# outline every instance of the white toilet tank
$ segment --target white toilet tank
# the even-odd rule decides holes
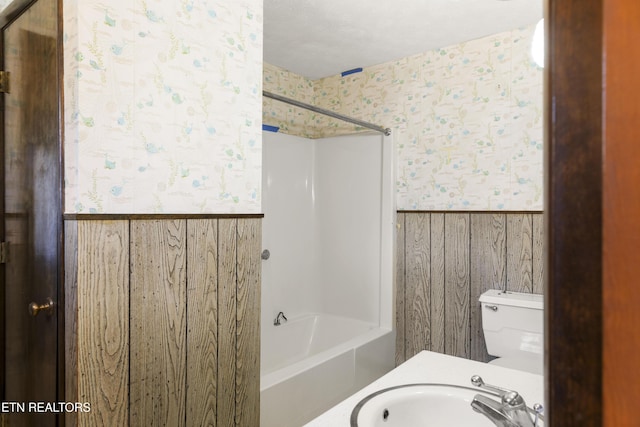
[[[544,340],[543,331],[544,324],[543,313],[543,296],[535,294],[508,292],[497,290],[489,290],[482,294],[479,299],[482,306],[482,323],[488,354],[500,358],[490,362],[495,364],[541,374],[543,369]]]

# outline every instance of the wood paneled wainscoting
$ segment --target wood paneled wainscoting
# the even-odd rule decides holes
[[[67,414],[66,426],[152,426],[224,426],[259,427],[259,354],[261,216],[222,217],[213,215],[169,216],[138,216],[74,215],[65,219],[65,292],[66,402],[89,402],[91,412]]]
[[[536,212],[405,212],[397,214],[396,295],[396,324],[397,328],[396,363],[400,364],[420,351],[429,350],[481,361],[489,361],[483,337],[479,296],[488,289],[499,289],[518,292],[543,293],[543,240],[542,213]]]

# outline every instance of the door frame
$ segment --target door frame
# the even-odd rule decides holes
[[[64,226],[62,214],[64,210],[64,153],[63,149],[64,133],[64,124],[63,67],[64,62],[63,49],[63,19],[62,8],[63,0],[57,0],[57,49],[58,53],[57,68],[58,79],[57,83],[58,91],[58,162],[60,166],[59,181],[57,186],[59,205],[57,210],[58,214],[58,251],[57,298],[56,304],[57,318],[57,360],[56,377],[57,401],[65,401],[65,335],[64,308],[65,304],[64,281]],[[13,0],[5,9],[0,12],[0,27],[4,34],[4,29],[24,13],[33,4],[39,0]],[[5,333],[6,323],[4,315],[0,319],[0,400],[5,401],[5,387],[6,375],[5,371],[6,339]],[[0,192],[0,211],[4,216],[4,132],[0,132],[0,178],[2,185]],[[0,307],[5,307],[5,266],[0,263]],[[0,221],[0,240],[5,242],[5,232],[4,221]],[[64,426],[64,414],[57,414],[57,425]],[[0,52],[4,52],[4,39],[0,33]],[[0,54],[0,69],[4,69],[4,55]],[[4,130],[4,114],[0,114],[0,124]],[[0,107],[4,112],[4,97],[0,97]]]
[[[611,427],[638,423],[637,406],[640,401],[640,373],[638,369],[640,358],[640,335],[637,328],[640,324],[640,293],[637,285],[640,277],[640,257],[637,252],[640,241],[640,150],[640,136],[640,107],[638,103],[640,84],[637,77],[640,73],[640,49],[637,42],[639,33],[637,25],[640,20],[640,2],[627,0],[608,0],[604,8],[604,53],[603,57],[604,91],[603,133],[605,141],[603,167],[603,313],[603,424]]]

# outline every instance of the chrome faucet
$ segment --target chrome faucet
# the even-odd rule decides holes
[[[288,320],[287,318],[282,311],[278,313],[274,321],[274,326],[278,326],[281,325],[281,320],[284,320],[285,322]]]
[[[486,384],[479,375],[474,375],[471,379],[472,384],[486,390],[500,398],[500,402],[483,395],[479,394],[475,396],[471,404],[472,408],[476,411],[484,415],[498,427],[538,427],[538,420],[542,419],[541,414],[543,410],[541,405],[534,405],[535,418],[532,420],[525,402],[521,395],[517,392]]]

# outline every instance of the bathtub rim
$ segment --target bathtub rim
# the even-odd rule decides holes
[[[383,336],[387,334],[393,333],[393,329],[371,324],[373,328],[342,343],[328,349],[276,370],[260,376],[260,390],[261,392],[298,375],[320,364],[325,361],[358,348],[365,344]],[[359,319],[349,319],[353,321]]]
[[[261,330],[261,352],[260,356],[261,362],[261,375],[265,375],[278,371],[294,364],[311,358],[316,355],[332,349],[344,343],[347,343],[356,338],[372,330],[379,328],[379,325],[365,320],[348,317],[330,313],[316,312],[298,312],[288,316],[288,320],[280,325],[262,325]],[[299,326],[304,327],[306,321],[310,322],[312,334],[305,338],[309,345],[315,338],[314,332],[318,324],[322,324],[326,322],[335,322],[347,324],[351,327],[355,327],[360,329],[358,332],[353,334],[346,339],[323,350],[300,358],[286,365],[279,364],[274,368],[263,374],[262,370],[263,354],[265,347],[266,338],[271,333],[279,334],[279,329],[274,330],[270,328],[289,328]]]

